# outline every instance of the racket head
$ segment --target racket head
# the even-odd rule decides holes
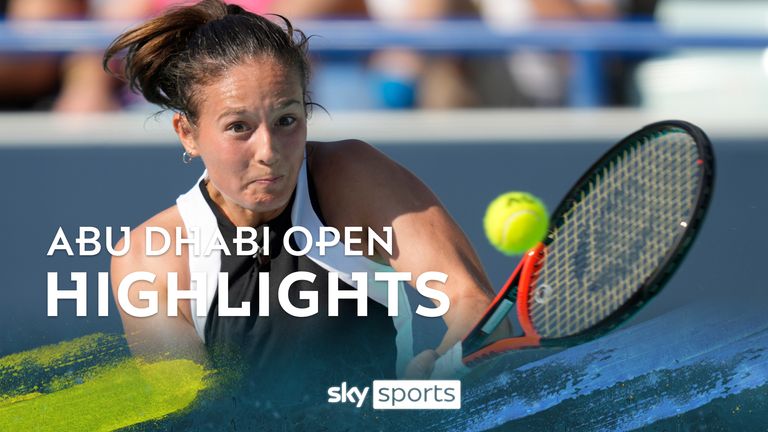
[[[620,141],[595,163],[574,185],[554,212],[546,239],[526,255],[517,298],[518,317],[526,336],[539,338],[540,346],[571,346],[599,337],[627,320],[659,292],[681,263],[701,227],[711,198],[714,181],[714,155],[709,140],[701,129],[687,122],[675,120],[651,124]]]

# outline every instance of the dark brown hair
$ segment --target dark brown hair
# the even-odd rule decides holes
[[[219,0],[204,0],[194,5],[175,7],[116,38],[105,52],[103,63],[105,70],[127,81],[131,89],[141,93],[147,101],[184,114],[191,122],[196,122],[199,102],[192,97],[194,88],[211,82],[230,68],[246,61],[267,57],[277,61],[290,70],[295,70],[302,82],[306,107],[310,105],[307,89],[310,72],[307,50],[307,37],[299,30],[293,28],[289,20],[275,14],[283,22],[283,27],[264,17],[247,11],[236,5],[228,5]],[[111,60],[124,51],[124,55],[116,72],[113,68]]]

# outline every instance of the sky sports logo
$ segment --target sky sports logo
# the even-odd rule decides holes
[[[370,392],[374,409],[461,409],[461,382],[457,380],[375,380],[373,384],[372,393],[370,387],[359,388],[355,386],[348,386],[346,382],[342,382],[340,386],[335,386],[328,389],[328,403],[352,404],[361,409]]]

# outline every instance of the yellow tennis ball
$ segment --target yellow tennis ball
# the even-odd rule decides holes
[[[522,254],[544,239],[548,228],[548,214],[545,206],[541,200],[530,194],[523,192],[507,192],[494,199],[488,207],[483,221],[486,235],[492,245],[504,254],[511,255]]]

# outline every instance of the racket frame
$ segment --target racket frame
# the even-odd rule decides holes
[[[552,215],[550,229],[544,241],[527,252],[515,270],[489,306],[481,319],[462,341],[463,363],[469,366],[479,361],[511,350],[542,347],[564,347],[576,345],[597,338],[614,329],[634,315],[658,293],[680,265],[691,246],[704,220],[713,191],[715,170],[714,155],[709,139],[701,129],[690,123],[679,120],[670,120],[650,124],[623,139],[609,150],[576,181]],[[702,174],[699,179],[698,192],[691,220],[687,221],[684,233],[676,241],[655,271],[648,276],[641,287],[618,309],[591,327],[573,335],[556,338],[542,338],[536,331],[530,318],[528,304],[531,293],[531,287],[539,267],[543,264],[546,248],[554,239],[554,229],[561,226],[568,211],[581,200],[590,183],[603,169],[632,143],[638,143],[659,132],[667,129],[681,129],[693,138],[697,146]],[[494,329],[487,326],[491,319],[500,323],[499,314],[506,318],[507,313],[499,312],[500,308],[511,310],[505,302],[516,304],[519,323],[525,335],[501,339],[490,343],[486,342]]]

